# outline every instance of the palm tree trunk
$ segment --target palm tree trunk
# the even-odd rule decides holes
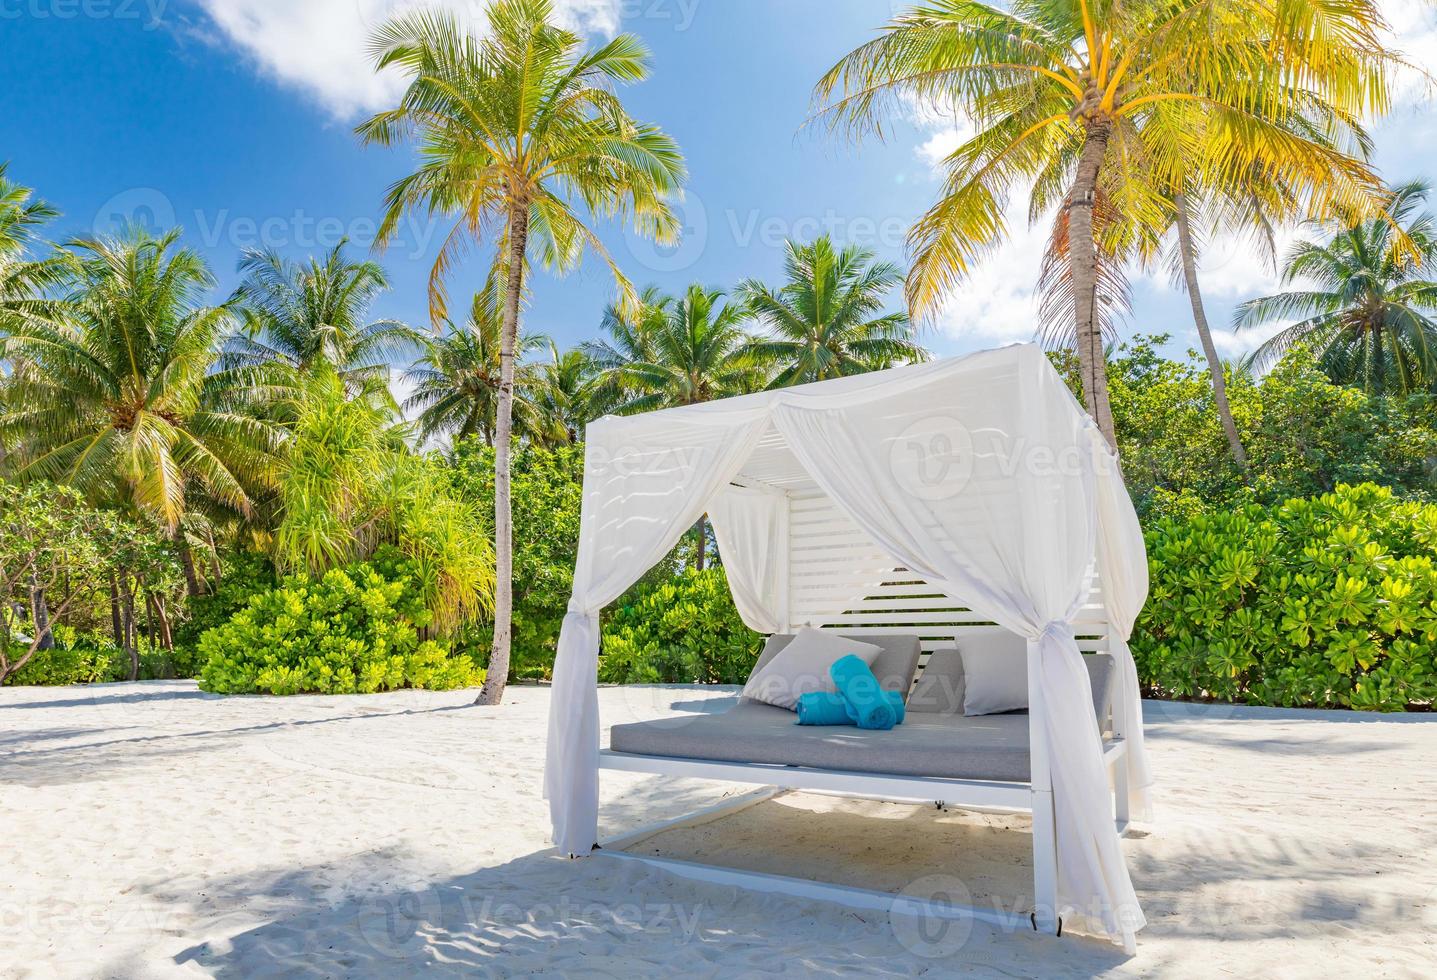
[[[507,681],[511,649],[512,607],[512,527],[510,465],[516,343],[529,217],[526,205],[516,204],[510,214],[508,272],[502,327],[500,362],[500,380],[495,429],[495,553],[496,563],[493,642],[485,681],[475,704],[494,705],[500,703]]]
[[[1239,468],[1247,470],[1248,460],[1233,418],[1227,396],[1223,366],[1215,349],[1206,316],[1197,275],[1195,249],[1191,235],[1186,195],[1178,194],[1175,199],[1180,254],[1184,278],[1196,328],[1207,362],[1213,387],[1215,407],[1226,435],[1232,455]]]
[[[699,519],[696,526],[698,540],[695,564],[696,570],[702,572],[705,567],[706,537],[707,530],[706,525],[706,515],[700,515]]]
[[[1096,247],[1093,231],[1093,210],[1098,175],[1108,142],[1111,124],[1102,120],[1089,122],[1067,206],[1069,211],[1069,256],[1074,294],[1075,320],[1075,339],[1086,407],[1109,444],[1116,450],[1115,431],[1109,403],[1103,340],[1096,314]]]
[[[179,554],[186,584],[187,595],[192,598],[201,594],[199,582],[193,555],[182,532],[176,529],[172,537]]]
[[[222,567],[212,528],[207,528],[206,532],[209,552],[207,556],[211,573],[211,588],[218,588],[222,578]]]

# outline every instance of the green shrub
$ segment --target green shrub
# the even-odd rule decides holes
[[[93,634],[80,636],[74,628],[56,623],[51,631],[56,643],[52,649],[38,651],[24,667],[6,679],[5,683],[13,685],[66,685],[121,680],[127,675],[128,663],[124,653],[103,637]],[[16,646],[15,654],[16,659],[25,652],[25,648]]]
[[[269,558],[261,553],[236,551],[223,554],[223,574],[211,593],[186,598],[184,605],[185,618],[172,629],[177,661],[184,657],[187,665],[192,664],[192,673],[179,673],[177,663],[177,676],[191,676],[203,666],[203,659],[198,656],[199,640],[205,632],[223,625],[247,605],[254,595],[275,587],[278,581]]]
[[[330,571],[318,580],[295,576],[255,596],[225,624],[205,633],[200,640],[202,689],[218,693],[329,694],[369,693],[406,687],[444,690],[481,684],[483,673],[467,656],[452,656],[444,645],[419,636],[431,619],[409,564],[384,554],[372,562]]]
[[[1133,649],[1143,683],[1157,695],[1243,701],[1282,706],[1338,706],[1372,710],[1400,710],[1412,704],[1431,704],[1437,688],[1437,504],[1396,498],[1387,488],[1365,484],[1269,507],[1254,505],[1183,519],[1163,519],[1146,533],[1151,579],[1150,597],[1134,632]]]
[[[616,683],[741,683],[746,679],[762,646],[762,637],[743,624],[732,601],[723,568],[713,567],[700,571],[689,569],[672,579],[635,594],[615,609],[604,627],[599,672],[600,681]]]

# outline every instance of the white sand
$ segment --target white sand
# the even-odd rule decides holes
[[[1149,921],[1135,960],[1092,940],[1003,933],[980,924],[961,934],[830,906],[695,884],[601,858],[569,863],[546,855],[547,812],[539,791],[548,690],[515,687],[500,708],[471,708],[465,692],[337,698],[211,698],[182,681],[0,691],[0,976],[395,975],[422,966],[464,974],[598,976],[867,975],[1313,977],[1433,976],[1437,955],[1437,718],[1148,705],[1159,820],[1124,844]],[[856,865],[877,884],[892,886],[941,870],[984,894],[1023,893],[1027,837],[997,820],[796,795],[668,839],[673,848],[722,845],[731,863],[838,880]],[[605,778],[605,834],[641,826],[709,803],[736,787],[612,775]],[[711,707],[722,692],[651,688],[601,690],[606,723]],[[925,867],[947,853],[948,867]]]

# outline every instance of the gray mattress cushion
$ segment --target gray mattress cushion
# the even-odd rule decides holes
[[[879,646],[882,650],[870,667],[885,690],[897,690],[907,696],[917,669],[921,650],[919,638],[915,635],[871,634],[841,634],[857,641]],[[749,677],[757,673],[793,639],[793,634],[773,634],[768,638]],[[784,709],[791,723],[794,714]]]
[[[750,701],[742,701],[734,708],[717,715],[700,715],[613,726],[609,745],[613,751],[633,754],[746,763],[762,763],[881,774],[1023,782],[1029,779],[1028,716],[1020,713],[967,717],[960,714],[910,714],[902,725],[890,731],[867,731],[852,727],[809,727],[796,725],[792,711]]]
[[[920,713],[962,714],[965,690],[962,659],[955,647],[945,647],[934,651],[919,678],[908,701],[909,710]],[[1105,720],[1111,702],[1114,677],[1112,657],[1107,653],[1085,654],[1083,659],[1088,671],[1095,713],[1100,721]]]

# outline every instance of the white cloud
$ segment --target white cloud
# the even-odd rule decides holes
[[[334,119],[343,122],[390,105],[403,89],[403,79],[395,73],[376,74],[372,68],[367,46],[371,32],[398,9],[422,5],[404,0],[198,0],[221,39],[241,51],[264,75],[310,96]],[[624,0],[555,0],[559,21],[572,29],[608,36],[618,31]],[[433,0],[423,5],[449,8],[477,25],[482,23],[483,3],[479,0]]]
[[[1215,329],[1211,331],[1214,345],[1223,359],[1234,359],[1250,352],[1275,336],[1296,321],[1282,321],[1257,327],[1246,329],[1241,332],[1229,329]]]
[[[1402,53],[1408,63],[1430,73],[1437,62],[1437,9],[1427,0],[1386,0],[1382,5],[1389,27],[1389,44]],[[1417,105],[1432,96],[1432,87],[1416,70],[1402,73],[1396,88],[1394,102],[1400,107]]]
[[[1018,195],[1007,211],[1008,234],[1003,244],[982,259],[946,299],[936,319],[939,330],[945,335],[961,342],[984,346],[1034,340],[1038,329],[1038,304],[1035,289],[1050,228],[1045,219],[1029,227],[1024,196]]]
[[[983,257],[944,301],[935,318],[939,332],[960,343],[987,346],[1034,340],[1038,328],[1036,285],[1050,228],[1047,219],[1030,226],[1027,218],[1026,193],[1014,193],[1005,214],[1008,233],[1000,247]],[[913,151],[935,178],[942,177],[944,159],[976,133],[971,120],[960,113],[938,109],[913,101],[909,104],[908,119],[926,135]]]

